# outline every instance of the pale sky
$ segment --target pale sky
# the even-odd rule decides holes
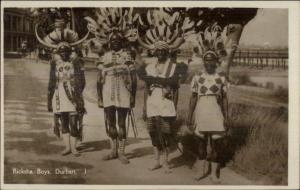
[[[264,45],[270,44],[270,46],[283,46],[288,47],[288,9],[259,9],[257,14],[255,18],[248,23],[245,27],[240,40],[240,44],[249,45],[253,44],[254,45]]]

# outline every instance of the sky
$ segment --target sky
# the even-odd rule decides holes
[[[250,45],[269,46],[273,47],[275,46],[288,47],[288,9],[259,9],[257,14],[255,18],[248,23],[245,27],[240,40],[240,45]]]

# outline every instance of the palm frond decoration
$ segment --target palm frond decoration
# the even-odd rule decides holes
[[[139,15],[134,13],[132,6],[131,8],[127,8],[103,7],[104,8],[99,8],[95,11],[97,19],[95,20],[89,16],[85,17],[85,19],[88,23],[88,30],[95,35],[95,37],[101,41],[105,42],[109,42],[108,41],[113,32],[117,31],[118,32],[122,33],[125,39],[129,40],[130,41],[135,41],[136,39],[136,32],[137,34],[136,27],[135,27],[140,18],[139,19]]]
[[[194,22],[189,19],[184,17],[178,12],[175,13],[171,16],[162,16],[167,13],[165,13],[163,8],[157,9],[148,10],[146,14],[146,21],[140,22],[140,28],[148,28],[142,33],[139,29],[138,41],[140,45],[147,49],[153,50],[160,46],[164,46],[171,50],[176,49],[184,42],[186,37],[190,34],[194,32],[193,30]],[[143,15],[140,16],[143,18]]]

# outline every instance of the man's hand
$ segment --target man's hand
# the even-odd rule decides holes
[[[193,123],[191,114],[189,113],[186,120],[186,124],[189,130],[190,128],[190,131],[193,127]]]
[[[53,112],[53,108],[51,103],[49,104],[48,102],[48,112]]]
[[[55,135],[59,138],[60,138],[60,133],[59,126],[54,126],[53,131]]]
[[[132,96],[130,96],[130,108],[134,108],[135,106],[135,98]]]
[[[145,107],[143,109],[143,114],[142,115],[143,121],[147,121],[147,113]]]
[[[167,87],[168,88],[163,88],[162,90],[163,94],[163,98],[168,98],[166,99],[170,98],[171,93],[171,89]]]
[[[98,99],[98,106],[99,108],[103,108],[104,107],[103,102],[101,99]]]

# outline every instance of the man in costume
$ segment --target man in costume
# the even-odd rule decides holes
[[[46,47],[53,50],[52,58],[50,62],[50,75],[48,87],[48,111],[53,112],[54,113],[55,133],[59,135],[58,125],[60,120],[62,128],[62,135],[65,145],[65,149],[62,153],[62,155],[66,155],[70,153],[74,154],[76,156],[81,156],[76,149],[77,138],[80,138],[79,125],[79,121],[85,112],[84,104],[82,94],[85,84],[85,79],[83,67],[83,62],[79,56],[77,55],[75,47],[83,42],[88,37],[89,33],[86,34],[84,38],[78,41],[78,34],[74,31],[65,27],[65,21],[62,19],[56,19],[54,23],[54,31],[51,32],[42,39],[38,36],[38,24],[35,29],[36,35],[39,42]]]
[[[210,178],[213,182],[218,183],[220,175],[219,172],[220,163],[225,155],[222,155],[222,151],[226,149],[225,135],[226,130],[225,125],[227,118],[227,98],[226,93],[227,89],[226,85],[226,81],[224,73],[217,73],[216,71],[219,60],[217,55],[213,50],[206,51],[203,56],[204,66],[205,70],[195,75],[192,80],[191,87],[192,95],[190,99],[190,102],[188,118],[188,124],[191,125],[193,116],[194,113],[194,125],[193,127],[199,141],[198,148],[198,159],[197,164],[203,167],[207,161],[207,166],[211,166]],[[199,180],[205,176],[206,172],[198,168],[197,174],[195,179]]]
[[[198,145],[198,159],[195,165],[198,170],[195,179],[200,180],[210,173],[210,179],[215,183],[220,183],[220,164],[224,165],[228,158],[228,145],[230,138],[227,134],[229,126],[226,125],[228,118],[228,113],[227,90],[226,83],[228,82],[230,67],[242,33],[244,26],[258,13],[256,8],[243,9],[239,8],[227,8],[221,9],[215,8],[211,9],[199,8],[191,8],[185,13],[195,24],[194,29],[197,34],[197,44],[200,56],[203,61],[204,70],[194,76],[191,86],[192,88],[192,95],[190,100],[189,111],[187,122],[189,126],[193,128],[197,141],[194,143]],[[207,168],[202,165],[211,165],[211,172]],[[206,117],[208,115],[211,117]]]
[[[125,155],[125,146],[127,137],[126,128],[126,119],[135,104],[135,98],[137,82],[135,67],[135,53],[129,46],[125,46],[130,40],[134,41],[134,31],[133,24],[134,20],[132,17],[132,9],[116,8],[101,8],[98,10],[98,21],[103,19],[103,22],[98,23],[89,17],[85,17],[89,23],[88,27],[91,32],[95,34],[96,38],[100,41],[105,41],[108,45],[108,49],[100,59],[98,63],[98,69],[99,69],[97,82],[98,104],[99,107],[104,109],[104,116],[106,132],[110,139],[111,148],[111,152],[103,157],[103,160],[110,160],[118,158],[123,164],[128,164],[129,162]],[[98,30],[100,25],[103,30]]]
[[[150,28],[146,33],[144,39],[138,38],[140,44],[145,48],[150,50],[154,50],[154,54],[158,61],[140,67],[138,74],[140,78],[145,81],[146,94],[145,109],[146,113],[147,127],[153,146],[155,158],[155,162],[153,166],[148,169],[155,170],[160,168],[163,166],[165,172],[170,174],[171,170],[168,159],[170,143],[172,138],[171,135],[172,125],[176,118],[176,107],[178,94],[178,90],[180,83],[180,79],[185,77],[187,70],[187,65],[183,63],[176,63],[176,49],[184,42],[184,38],[182,34],[185,31],[179,32],[178,25],[167,25],[161,22],[157,22],[158,24],[154,28]],[[163,152],[163,164],[160,163],[160,156]]]

